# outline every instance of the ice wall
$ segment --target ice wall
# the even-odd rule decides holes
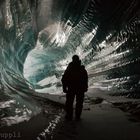
[[[34,86],[37,91],[42,92],[47,92],[51,93],[60,92],[61,83],[60,82],[61,76],[66,67],[71,60],[72,54],[77,54],[81,57],[83,64],[85,64],[88,71],[90,80],[88,84],[92,87],[99,88],[107,90],[112,90],[118,93],[126,94],[131,92],[132,96],[138,95],[139,91],[139,84],[140,74],[138,69],[140,64],[139,63],[140,52],[139,45],[139,26],[140,22],[139,13],[139,1],[132,0],[123,2],[123,0],[117,1],[110,1],[112,0],[105,1],[101,0],[81,1],[72,1],[68,2],[60,0],[58,3],[53,1],[46,1],[40,1],[40,5],[37,6],[37,11],[41,14],[43,10],[43,15],[37,15],[37,25],[40,30],[38,35],[37,42],[35,47],[29,54],[26,59],[24,66],[24,75]],[[49,8],[46,8],[45,4],[50,4]],[[52,13],[48,15],[44,16],[44,13]],[[39,7],[43,5],[43,7]]]

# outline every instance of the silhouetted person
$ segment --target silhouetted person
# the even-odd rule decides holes
[[[84,97],[84,92],[86,92],[88,88],[88,78],[87,71],[86,71],[84,66],[82,64],[81,66],[81,61],[77,55],[74,55],[72,58],[72,62],[70,62],[67,68],[64,73],[63,78],[62,76],[63,92],[66,93],[66,105],[65,103],[66,111],[66,119],[68,120],[72,120],[73,114],[73,103],[76,95],[76,103],[75,116],[76,120],[79,120],[82,112]]]

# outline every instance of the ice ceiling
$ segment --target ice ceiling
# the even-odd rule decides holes
[[[121,93],[131,93],[132,96],[138,95],[140,88],[140,71],[139,73],[140,62],[140,4],[139,0],[94,0],[36,0],[4,0],[0,2],[0,72],[1,79],[0,80],[1,90],[10,92],[13,91],[18,93],[22,91],[22,97],[31,90],[31,91],[35,90],[39,92],[57,93],[61,93],[61,84],[60,80],[63,72],[71,60],[72,55],[78,54],[82,60],[82,63],[85,65],[89,75],[89,83],[90,87],[100,88],[106,90],[112,90]]]

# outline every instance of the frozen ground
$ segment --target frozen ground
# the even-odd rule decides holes
[[[70,121],[72,122],[67,122],[63,121],[60,127],[58,128],[54,137],[54,140],[139,140],[140,136],[139,132],[140,130],[140,123],[138,122],[133,122],[129,121],[129,117],[123,112],[117,108],[114,108],[111,104],[104,102],[103,103],[90,106],[90,110],[84,110],[83,112],[82,119],[80,122]]]
[[[107,92],[94,88],[89,90],[86,94],[83,111],[82,117],[81,121],[65,121],[64,117],[64,113],[59,104],[53,104],[46,99],[49,99],[60,104],[64,105],[65,101],[65,94],[52,95],[45,93],[36,93],[35,99],[41,104],[43,109],[41,113],[33,118],[26,122],[19,123],[19,124],[4,128],[0,129],[1,134],[8,133],[16,132],[20,132],[20,137],[16,138],[19,139],[36,140],[34,139],[41,140],[94,140],[139,140],[140,136],[140,120],[129,112],[129,104],[134,103],[133,107],[137,106],[139,109],[140,99],[130,99],[125,97],[119,96],[118,97],[114,96],[110,96]],[[127,109],[125,112],[120,109],[121,107]],[[131,108],[133,111],[137,108]],[[44,98],[40,98],[40,96],[43,97]]]
[[[73,121],[68,122],[63,119],[59,124],[55,130],[53,139],[56,140],[113,140],[139,140],[140,136],[140,124],[139,120],[137,121],[135,120],[137,119],[128,112],[124,112],[115,106],[113,105],[115,104],[119,104],[134,103],[138,105],[139,105],[140,101],[139,99],[130,99],[125,97],[119,96],[120,97],[113,96],[109,96],[108,93],[97,89],[90,89],[86,95],[83,112],[81,121],[77,122],[73,120]],[[50,95],[52,96],[47,95],[46,96],[52,100],[57,101],[58,101],[63,104],[65,100],[64,95],[63,96],[57,95],[58,96]],[[131,121],[134,120],[136,121]]]

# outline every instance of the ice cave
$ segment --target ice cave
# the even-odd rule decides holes
[[[125,96],[136,99],[140,98],[140,16],[140,1],[138,0],[68,0],[0,0],[0,123],[0,127],[9,126],[29,120],[41,112],[42,107],[32,96],[36,95],[45,98],[45,94],[47,93],[53,96],[63,94],[62,89],[61,78],[64,71],[75,54],[79,55],[88,72],[89,82],[89,88],[96,89],[109,93],[116,97],[121,96]]]

